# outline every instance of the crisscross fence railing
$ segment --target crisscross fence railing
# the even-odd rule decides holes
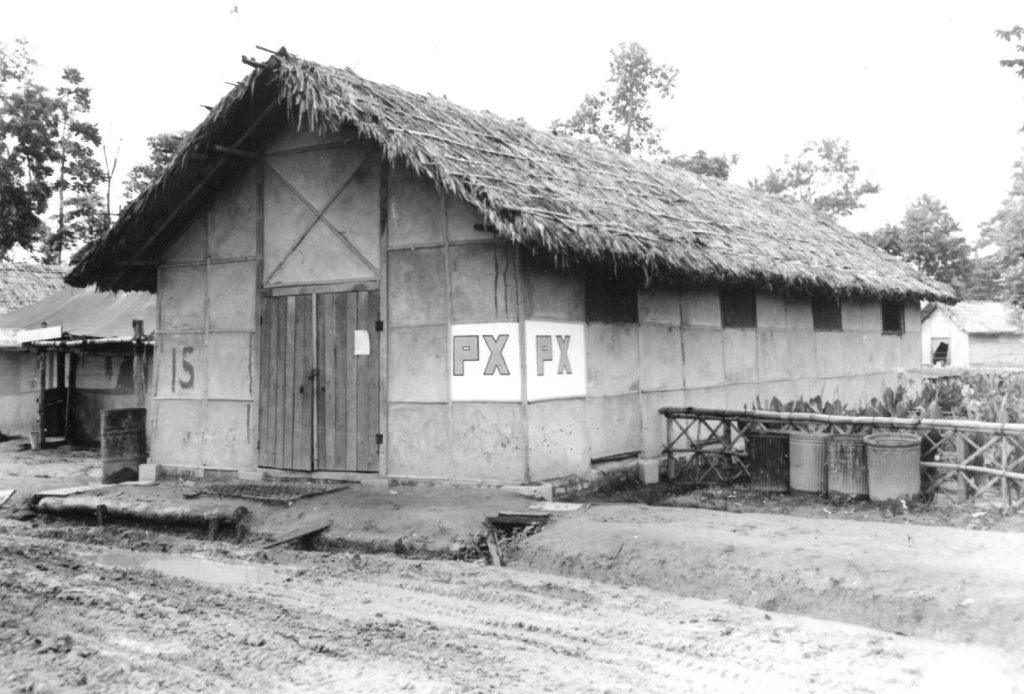
[[[766,411],[668,407],[659,410],[666,419],[666,444],[664,452],[668,460],[670,478],[698,486],[744,482],[749,480],[746,437],[752,431],[777,430],[859,435],[893,431],[913,433],[921,436],[922,496],[929,500],[943,495],[955,501],[994,504],[1008,510],[1024,506],[1024,424],[993,423],[970,420],[867,417]]]

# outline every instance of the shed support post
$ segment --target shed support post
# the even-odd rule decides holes
[[[72,402],[76,385],[77,365],[79,357],[76,352],[70,351],[67,353],[68,357],[67,383],[65,393],[65,440],[69,442],[74,440],[76,433],[74,425],[74,411]]]
[[[146,369],[145,348],[142,341],[144,334],[144,321],[140,320],[133,320],[132,323],[134,333],[133,352],[133,384],[136,401],[136,406],[140,408],[145,407],[146,393]]]
[[[40,447],[41,449],[45,441],[45,431],[44,427],[45,415],[46,372],[46,359],[47,355],[45,351],[40,350],[37,355],[37,375],[39,387],[38,398],[37,425],[37,429],[39,433]]]

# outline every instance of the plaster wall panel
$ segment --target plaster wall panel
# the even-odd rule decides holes
[[[254,331],[257,282],[257,267],[254,261],[210,264],[208,278],[210,299],[209,310],[209,324],[211,330],[231,330]]]
[[[9,435],[19,435],[29,437],[29,432],[36,429],[38,410],[35,393],[25,393],[21,394],[6,394],[0,395],[0,430]]]
[[[822,378],[841,375],[845,373],[844,360],[845,356],[844,349],[844,333],[819,331],[814,336],[816,353],[817,375]]]
[[[585,321],[585,296],[582,275],[560,270],[553,265],[540,259],[525,256],[522,266],[522,288],[525,319],[546,319],[572,321]]]
[[[241,399],[251,399],[253,395],[252,379],[253,351],[254,333],[210,333],[207,338],[207,375],[207,393],[210,398]]]
[[[907,301],[905,304],[904,318],[905,326],[906,333],[919,333],[921,328],[921,313],[920,304],[915,301]]]
[[[745,383],[730,385],[725,387],[725,407],[729,409],[741,409],[746,406],[751,406],[760,396],[762,403],[777,393],[777,389],[771,386],[764,387],[760,384],[754,383]]]
[[[793,355],[790,349],[790,333],[783,329],[758,329],[756,333],[759,370],[759,381],[773,381],[791,378],[793,370]]]
[[[201,467],[200,455],[202,430],[202,403],[182,401],[158,400],[152,403],[156,411],[155,424],[151,430],[150,460],[159,465],[183,467]]]
[[[265,283],[269,285],[292,285],[377,279],[377,261],[367,257],[344,241],[324,221],[318,221],[279,265],[274,268]]]
[[[348,181],[335,181],[331,194],[332,200],[324,215],[324,219],[354,247],[375,268],[379,268],[381,230],[380,209],[380,154],[374,147],[366,151],[350,152],[345,155],[366,158]],[[343,186],[340,192],[336,192],[339,186]]]
[[[727,407],[728,401],[726,388],[720,385],[710,387],[687,389],[686,394],[686,407],[710,408],[718,409]]]
[[[255,468],[257,460],[256,449],[250,435],[251,429],[250,425],[254,412],[253,404],[244,402],[225,402],[212,400],[207,403],[204,419],[203,466],[213,468],[242,470]]]
[[[863,306],[863,302],[854,298],[843,298],[841,301],[841,312],[842,328],[844,332],[856,332],[864,330]]]
[[[758,378],[757,347],[757,331],[752,329],[727,329],[722,331],[722,352],[724,364],[725,382],[731,384],[756,382]]]
[[[673,289],[657,288],[638,290],[638,317],[640,323],[652,323],[668,325],[679,327],[681,323],[681,314],[680,291]]]
[[[485,227],[485,221],[483,216],[469,204],[451,196],[446,196],[447,233],[449,241],[485,241],[495,239],[495,232],[476,228],[478,226]]]
[[[394,166],[391,170],[389,181],[389,242],[392,248],[442,243],[444,239],[445,216],[444,201],[433,181],[417,175],[410,169],[404,166]]]
[[[201,330],[205,328],[206,270],[204,266],[164,266],[159,269],[158,278],[158,294],[159,330],[164,331],[193,330]]]
[[[267,157],[267,165],[285,180],[294,190],[300,200],[312,207],[317,214],[323,211],[340,192],[351,187],[361,188],[363,179],[376,177],[373,171],[379,159],[375,145],[367,142],[272,155]],[[379,185],[373,188],[375,202],[379,200]]]
[[[922,353],[921,346],[921,341],[918,335],[912,333],[903,336],[901,343],[901,356],[902,368],[907,369],[917,369],[928,360],[928,355]]]
[[[756,296],[756,307],[757,315],[756,320],[758,328],[776,328],[783,329],[787,327],[787,310],[786,301],[784,295],[764,292],[758,292]]]
[[[967,367],[971,365],[971,353],[969,336],[961,330],[954,330],[950,337],[950,366]]]
[[[452,406],[452,440],[458,443],[451,448],[452,476],[459,479],[489,480],[507,482],[524,482],[526,466],[526,446],[522,407],[518,404],[474,403],[457,403]]]
[[[684,384],[687,389],[718,385],[725,382],[722,329],[687,329],[682,330]]]
[[[452,296],[452,322],[463,323],[512,321],[518,320],[518,291],[515,268],[516,256],[510,245],[502,243],[483,243],[455,246],[450,249]]]
[[[789,331],[788,336],[788,345],[789,353],[787,357],[790,371],[790,377],[795,379],[802,378],[812,378],[817,376],[816,351],[814,331]]]
[[[620,395],[592,397],[587,398],[587,418],[590,445],[589,458],[596,458],[633,451],[641,449],[641,416],[640,411],[641,399],[639,393]]]
[[[416,404],[390,404],[389,409],[388,430],[388,476],[407,477],[422,477],[452,479],[452,467],[448,454],[452,450],[449,439],[449,409],[447,405]]]
[[[184,263],[201,261],[205,259],[207,250],[207,240],[206,236],[207,224],[207,216],[204,211],[193,221],[185,232],[163,253],[162,260],[166,263]]]
[[[390,325],[417,325],[446,322],[448,299],[445,276],[444,248],[428,248],[426,249],[391,251],[389,256],[388,315]]]
[[[862,341],[864,349],[864,372],[868,373],[880,371],[885,369],[885,361],[883,352],[884,348],[882,335],[865,332],[862,336]]]
[[[271,141],[267,148],[267,152],[273,154],[298,149],[305,149],[313,147],[322,147],[350,142],[359,139],[357,131],[353,129],[346,129],[339,131],[326,133],[322,135],[307,131],[298,131],[292,127],[283,128],[278,135]]]
[[[22,371],[35,369],[35,355],[30,353],[10,351],[0,351],[0,394],[10,394],[22,392],[26,392],[31,389],[22,390]]]
[[[882,360],[880,366],[882,371],[888,371],[899,368],[906,368],[902,354],[902,336],[898,335],[883,335],[881,339],[881,348]]]
[[[209,217],[209,257],[216,259],[233,259],[253,257],[257,252],[257,237],[260,230],[260,216],[255,167],[234,184],[226,187],[212,205]]]
[[[580,474],[590,469],[586,431],[586,407],[584,399],[532,402],[528,407],[529,480],[538,481],[573,474]]]
[[[683,291],[681,295],[682,313],[682,327],[721,327],[721,311],[719,293],[717,289],[707,289],[692,288]]]
[[[881,334],[881,303],[875,300],[861,302],[862,312],[862,327],[865,332],[869,332]]]
[[[391,329],[388,341],[388,397],[390,402],[446,402],[448,398],[448,330],[446,326],[427,326],[423,327],[397,327]]]
[[[639,329],[640,345],[640,390],[680,390],[683,386],[683,372],[682,341],[680,328],[668,325],[641,325]]]
[[[802,296],[795,296],[787,298],[787,326],[792,331],[813,331],[813,317],[810,298]]]
[[[638,350],[638,325],[591,323],[586,325],[586,341],[587,391],[588,395],[598,395],[613,394],[636,391],[639,385]]]
[[[641,443],[642,457],[660,457],[666,441],[666,419],[658,411],[664,407],[688,407],[688,392],[681,390],[674,391],[646,392],[641,394],[641,407],[640,411],[642,427],[641,436]]]
[[[204,393],[206,371],[203,338],[202,334],[158,334],[155,343],[155,356],[156,372],[154,390],[156,397],[180,399],[201,399]]]
[[[842,364],[843,370],[839,373],[830,375],[860,375],[870,370],[867,351],[866,333],[860,332],[848,333],[844,331],[842,339],[843,360]]]
[[[264,281],[268,280],[286,260],[286,258],[305,233],[316,221],[316,213],[300,200],[279,174],[268,168],[264,180],[264,243],[263,247],[264,269]]]

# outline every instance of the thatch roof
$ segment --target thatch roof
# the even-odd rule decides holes
[[[0,315],[6,314],[38,301],[64,288],[64,276],[68,270],[67,266],[51,265],[41,265],[25,263],[0,262]]]
[[[102,292],[89,288],[75,288],[62,285],[58,291],[35,303],[0,317],[0,329],[31,329],[41,327],[44,323],[48,326],[61,326],[62,332],[72,337],[107,338],[129,338],[134,336],[132,320],[143,320],[145,330],[150,334],[156,327],[157,312],[155,295],[147,292]]]
[[[922,320],[927,320],[935,311],[941,311],[962,331],[969,334],[988,335],[1024,335],[1024,318],[1020,309],[1010,304],[993,301],[963,301],[953,306],[930,304],[922,311]]]
[[[256,151],[285,121],[300,129],[324,133],[355,126],[362,136],[378,142],[389,160],[403,162],[480,211],[504,238],[570,262],[598,262],[641,271],[650,283],[750,283],[779,290],[823,291],[835,294],[953,299],[951,288],[924,276],[802,205],[668,166],[636,159],[600,146],[554,136],[517,121],[457,106],[443,98],[422,95],[363,79],[350,70],[327,67],[289,55],[283,49],[231,91],[187,139],[165,173],[128,208],[108,234],[71,272],[68,283],[118,289],[155,289],[155,268],[147,266],[214,194],[216,189],[251,162],[225,148]]]

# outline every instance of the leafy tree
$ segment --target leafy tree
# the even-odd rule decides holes
[[[95,192],[85,192],[67,197],[64,202],[66,213],[64,219],[63,232],[50,234],[42,245],[43,258],[51,262],[57,261],[65,249],[80,244],[89,246],[104,233],[108,226],[108,221],[102,196]]]
[[[987,262],[997,274],[1001,289],[999,298],[1010,301],[1016,304],[1024,305],[1024,157],[1015,163],[1010,192],[995,215],[981,226],[981,233],[978,245],[980,249],[989,253],[991,260]]]
[[[996,36],[1001,39],[1011,43],[1017,42],[1013,49],[1019,53],[1024,53],[1024,28],[1020,25],[1015,25],[1012,29],[1006,30],[996,30]],[[1020,77],[1024,79],[1024,57],[1018,57],[1016,58],[1000,60],[1000,65],[1015,70]]]
[[[621,43],[617,49],[611,51],[610,72],[604,89],[595,94],[588,94],[573,115],[568,119],[554,121],[550,127],[553,134],[565,136],[578,136],[605,144],[628,154],[657,156],[665,153],[661,146],[661,131],[653,125],[650,109],[652,93],[664,99],[671,98],[678,70],[671,66],[654,64],[645,48],[637,43]]]
[[[185,138],[187,131],[179,131],[158,134],[147,139],[147,143],[150,150],[150,160],[144,164],[139,164],[130,169],[125,184],[125,190],[128,197],[132,198],[136,197],[152,183],[169,163]]]
[[[57,126],[56,101],[48,95],[46,89],[35,82],[33,74],[36,63],[29,53],[25,40],[19,40],[11,47],[0,43],[0,257],[4,257],[17,242],[28,248],[43,232],[41,216],[45,211],[52,191],[50,183],[54,162],[58,159],[56,141]]]
[[[948,211],[946,205],[938,199],[928,195],[922,195],[908,207],[900,225],[889,225],[867,236],[871,242],[893,255],[901,257],[922,272],[962,291],[971,277],[971,249],[961,235],[961,228]]]
[[[97,126],[81,120],[81,116],[89,112],[91,101],[91,90],[83,85],[84,79],[77,69],[68,66],[63,73],[63,83],[57,90],[56,109],[58,133],[57,148],[59,157],[57,179],[54,186],[58,195],[57,229],[47,238],[45,260],[60,263],[63,249],[75,242],[91,240],[80,235],[93,232],[90,227],[69,227],[65,222],[65,197],[68,191],[77,195],[79,204],[90,196],[104,179],[104,174],[95,156],[95,148],[100,146],[102,141]]]
[[[737,163],[739,159],[738,155],[724,155],[710,156],[703,150],[698,150],[694,155],[680,155],[666,159],[662,162],[671,166],[685,169],[694,173],[719,178],[723,180],[728,180],[731,167]]]
[[[849,143],[835,139],[810,140],[796,158],[792,159],[787,155],[782,166],[769,168],[764,178],[749,181],[750,187],[756,190],[805,202],[815,209],[833,218],[847,215],[864,206],[860,199],[865,195],[879,193],[880,187],[875,182],[860,179],[860,167],[851,157]]]

